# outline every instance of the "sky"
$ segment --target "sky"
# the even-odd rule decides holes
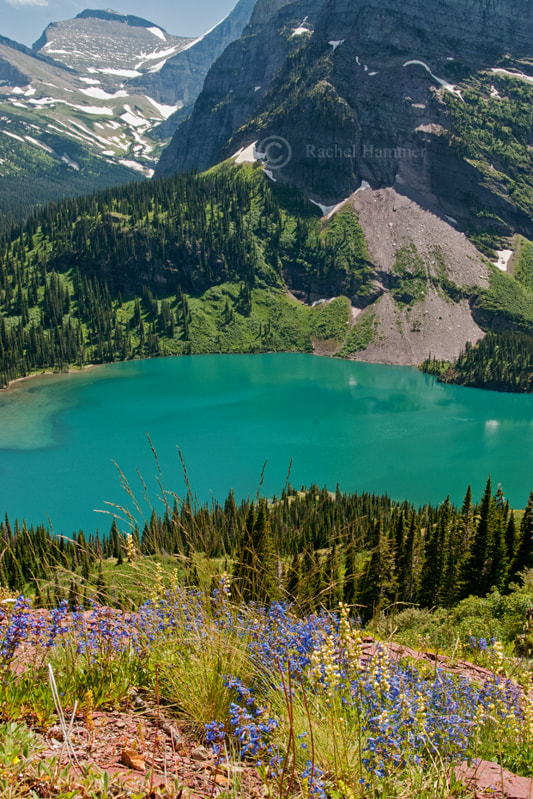
[[[135,15],[145,18],[173,34],[194,37],[201,35],[225,17],[236,4],[237,0],[152,0],[148,3],[144,0],[109,0],[101,3],[95,0],[0,0],[0,34],[21,43],[29,46],[38,39],[44,29],[50,22],[71,19],[86,8],[95,9],[111,8],[115,11]]]

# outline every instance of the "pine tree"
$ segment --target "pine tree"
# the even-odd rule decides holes
[[[421,572],[419,598],[420,604],[424,607],[433,607],[437,600],[438,588],[441,576],[441,554],[439,546],[439,537],[437,527],[438,525],[429,520],[425,535],[423,564]]]
[[[440,554],[440,573],[438,581],[438,589],[436,593],[437,603],[449,608],[454,604],[457,592],[457,550],[455,521],[452,516],[449,496],[440,510],[437,528],[437,537]]]
[[[518,574],[524,570],[533,568],[533,492],[531,492],[528,502],[520,527],[518,539],[518,544],[511,568],[511,572],[513,576]]]
[[[104,576],[103,569],[103,565],[100,559],[99,567],[98,576],[96,584],[96,601],[101,604],[105,603],[107,599],[107,584]]]
[[[289,601],[294,602],[298,601],[298,594],[301,576],[300,558],[296,552],[287,573],[286,582],[286,593]]]
[[[356,557],[355,542],[351,540],[346,551],[344,572],[343,595],[343,601],[346,605],[350,606],[355,604],[357,599],[356,580]]]
[[[415,602],[418,596],[420,585],[420,575],[422,563],[422,544],[420,528],[417,522],[416,512],[411,514],[411,520],[405,536],[403,546],[401,551],[397,557],[398,568],[397,583],[397,600],[401,602]]]
[[[515,556],[517,533],[514,515],[511,511],[507,524],[505,537],[506,545],[506,554],[508,562],[512,565]]]
[[[324,599],[324,603],[327,609],[332,610],[337,609],[341,599],[340,568],[336,545],[334,543],[326,560],[324,571],[325,588],[326,594]]]
[[[491,586],[487,586],[487,572],[486,568],[488,547],[490,543],[490,537],[494,534],[495,506],[492,494],[491,478],[489,476],[480,507],[479,521],[471,543],[469,555],[466,559],[462,576],[463,592],[466,597],[470,594],[484,596]]]
[[[503,506],[500,511],[496,511],[496,516],[489,540],[487,551],[487,560],[486,573],[484,582],[487,591],[494,587],[501,591],[505,587],[508,571],[509,562],[507,556],[505,517],[505,509]]]
[[[378,541],[373,550],[365,573],[362,578],[358,593],[358,600],[357,604],[362,606],[361,613],[363,620],[368,620],[378,613],[394,597],[394,558],[388,533],[384,530],[383,519],[380,515],[374,526],[374,539]]]
[[[244,602],[255,601],[268,603],[278,598],[277,573],[277,561],[272,539],[266,504],[266,500],[261,500],[256,511],[253,502],[250,507],[241,539],[234,568],[233,579],[233,584],[237,593]]]

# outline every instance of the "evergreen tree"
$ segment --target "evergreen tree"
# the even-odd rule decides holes
[[[361,613],[363,620],[367,621],[381,610],[391,601],[394,594],[394,557],[389,537],[384,528],[383,520],[381,516],[376,522],[374,528],[374,539],[378,541],[373,550],[365,573],[362,578],[358,593],[358,600],[357,604],[362,606]]]
[[[506,542],[506,555],[508,562],[512,566],[515,554],[517,534],[514,514],[510,512],[506,528],[505,540]]]
[[[338,608],[339,603],[341,599],[340,568],[336,545],[334,543],[328,554],[325,565],[324,572],[325,591],[326,593],[324,601],[325,607],[330,610],[334,610]]]
[[[494,501],[492,494],[491,478],[489,476],[480,508],[479,521],[471,544],[470,551],[465,563],[462,582],[464,595],[474,594],[480,596],[484,595],[490,587],[487,583],[487,554],[491,536],[493,535],[496,515]]]
[[[107,585],[103,571],[103,565],[101,560],[99,566],[98,576],[96,584],[96,601],[101,604],[105,604],[107,600]]]
[[[487,592],[494,587],[501,591],[505,588],[509,564],[507,556],[505,519],[505,508],[502,506],[499,512],[496,505],[496,512],[487,550],[487,563],[484,584]]]
[[[516,552],[511,569],[512,574],[516,575],[524,570],[533,568],[533,492],[531,492],[528,502],[520,527]]]
[[[294,602],[298,601],[298,594],[301,578],[301,574],[300,559],[298,553],[295,553],[292,561],[287,573],[286,582],[286,593],[289,601]]]
[[[343,590],[343,602],[350,607],[356,603],[357,595],[356,582],[357,578],[356,571],[356,550],[354,541],[350,541],[346,551]]]
[[[234,566],[233,583],[238,595],[245,601],[256,601],[264,603],[268,603],[278,598],[277,573],[277,561],[272,539],[266,504],[266,500],[261,500],[256,511],[253,502],[250,508]]]

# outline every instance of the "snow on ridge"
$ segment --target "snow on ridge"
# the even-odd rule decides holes
[[[457,87],[451,84],[447,80],[441,79],[434,75],[428,65],[424,62],[420,60],[411,60],[404,63],[403,66],[404,68],[411,65],[419,65],[423,67],[437,83],[445,89],[445,90],[449,91],[459,97],[463,100],[462,94],[457,88]]]
[[[184,105],[180,102],[177,106],[166,105],[158,103],[152,98],[146,95],[145,97],[157,110],[164,119],[168,119],[173,113]]]
[[[228,17],[228,15],[223,18],[211,28],[199,37],[188,44],[179,51],[184,52],[188,50],[203,40],[225,21]]]
[[[359,188],[355,192],[336,204],[328,206],[317,201],[310,199],[311,204],[312,203],[320,209],[324,217],[331,219],[351,198],[359,193],[371,188],[370,184],[367,181],[363,180]]]
[[[147,70],[151,74],[159,72],[165,65],[166,64],[168,59],[165,59]]]
[[[147,30],[157,37],[166,42],[166,38],[164,33],[160,28],[156,27],[151,27],[147,28]]]
[[[311,203],[318,207],[321,211],[323,216],[326,216],[337,207],[335,205],[329,206],[327,206],[316,201],[311,199]]]
[[[306,16],[300,25],[293,30],[291,38],[307,33],[311,34],[314,32],[303,26],[307,25],[308,16]]]
[[[312,31],[302,26],[299,26],[293,30],[291,38],[305,34],[312,34]]]
[[[144,166],[138,162],[123,158],[118,160],[120,164],[129,168],[136,171],[142,172],[146,177],[150,178],[154,175],[154,170],[150,168]]]
[[[129,105],[125,104],[124,109],[125,113],[123,113],[120,117],[122,120],[133,127],[149,126],[150,125],[149,121],[145,118],[135,114]]]
[[[96,115],[101,115],[114,116],[114,112],[113,108],[108,107],[90,106],[86,106],[72,105],[69,103],[65,103],[68,105],[82,112],[91,114]]]
[[[31,98],[30,103],[35,106],[43,106],[55,104],[56,102],[60,102],[51,97],[44,97],[46,98],[36,99],[32,99]]]
[[[356,190],[355,194],[367,190],[365,189],[370,189],[371,187],[370,183],[365,180],[361,180],[361,184],[357,190]]]
[[[55,151],[52,148],[45,144],[28,135],[27,134],[24,138],[33,145],[37,146],[45,151],[50,154],[56,155]]]
[[[100,84],[101,82],[100,80],[93,78],[80,77],[79,80],[87,84]]]
[[[334,41],[329,41],[328,44],[333,47],[333,52],[335,52],[338,47],[342,45],[345,41],[346,40],[332,40]]]

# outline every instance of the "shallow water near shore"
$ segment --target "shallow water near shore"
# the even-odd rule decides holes
[[[56,532],[108,530],[112,519],[93,511],[111,509],[106,503],[125,504],[127,500],[115,462],[127,478],[146,515],[151,514],[137,469],[147,484],[149,501],[164,512],[156,482],[157,468],[147,435],[157,452],[166,489],[183,497],[186,488],[177,448],[182,452],[192,489],[201,500],[224,500],[232,487],[238,499],[257,494],[263,465],[267,461],[261,494],[278,496],[284,487],[292,458],[291,482],[296,488],[313,483],[347,491],[373,491],[418,503],[440,503],[449,494],[453,502],[461,502],[469,482],[478,500],[490,472],[495,487],[500,481],[513,506],[523,507],[533,486],[533,396],[502,394],[438,384],[435,379],[410,368],[372,365],[301,355],[209,356],[138,361],[110,365],[75,375],[51,376],[20,383],[0,396],[0,513],[36,524],[49,518]]]

